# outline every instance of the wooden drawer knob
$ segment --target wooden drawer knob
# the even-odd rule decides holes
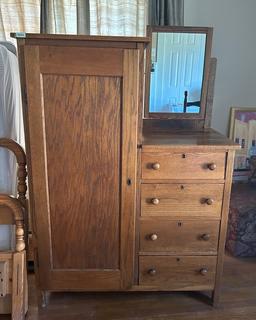
[[[156,269],[150,269],[149,271],[148,269],[148,274],[152,276],[156,275]]]
[[[203,268],[200,270],[200,274],[204,276],[208,273],[208,269],[207,268]]]
[[[154,198],[151,200],[152,204],[157,205],[159,204],[160,200],[158,198]]]
[[[217,166],[215,163],[212,163],[208,165],[208,168],[213,171],[214,170],[218,167]]]
[[[214,202],[215,201],[211,198],[210,198],[206,199],[207,206],[208,205],[212,205]]]
[[[160,164],[158,163],[154,163],[153,162],[152,167],[154,170],[159,170],[160,168]]]
[[[154,241],[158,239],[158,238],[157,234],[151,234],[150,237],[151,240]]]
[[[201,239],[205,241],[209,241],[210,239],[210,234],[203,234],[201,237]]]

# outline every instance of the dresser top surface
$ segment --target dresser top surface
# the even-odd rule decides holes
[[[238,149],[241,147],[237,144],[223,135],[212,129],[192,130],[181,129],[171,130],[167,131],[158,132],[148,131],[143,131],[142,148],[145,151],[157,151],[160,149],[162,150],[170,148],[201,148],[206,150],[223,150]]]

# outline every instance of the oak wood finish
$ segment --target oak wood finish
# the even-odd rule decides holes
[[[224,177],[225,160],[226,154],[223,152],[217,153],[199,152],[192,152],[188,150],[181,153],[174,152],[164,153],[156,153],[142,152],[142,179],[181,179],[223,179]],[[214,163],[216,169],[212,170],[211,168]]]
[[[217,255],[217,250],[219,231],[219,223],[215,221],[201,220],[196,222],[192,220],[170,220],[162,218],[154,219],[147,218],[140,221],[140,254],[147,252],[169,252],[169,254],[196,254],[201,255],[205,254],[212,255]]]
[[[210,60],[209,76],[208,81],[207,91],[206,100],[206,108],[204,124],[204,128],[210,128],[211,126],[211,122],[213,106],[214,92],[215,86],[215,82],[217,63],[217,59],[212,57]]]
[[[216,264],[216,257],[212,256],[201,257],[197,256],[193,257],[192,256],[180,256],[172,257],[160,256],[140,256],[140,275],[139,284],[146,286],[154,286],[160,288],[167,288],[170,290],[212,290],[214,287],[215,272]]]
[[[96,76],[101,75],[121,77],[123,73],[123,55],[121,50],[117,48],[96,48],[66,47],[40,46],[40,69],[41,73],[49,74],[49,69],[52,75],[64,74],[70,75],[85,75]],[[72,57],[73,55],[77,58],[74,62],[67,63],[68,57]],[[65,73],[62,66],[65,65]],[[84,63],[85,57],[86,55],[86,63]]]
[[[220,218],[221,214],[223,191],[223,184],[207,184],[200,182],[202,183],[174,183],[164,184],[166,183],[158,184],[141,184],[141,216],[168,216],[189,217],[191,216]]]
[[[228,320],[232,319],[241,320],[255,320],[256,308],[256,289],[255,258],[237,258],[229,256],[225,256],[224,262],[223,287],[219,307],[214,309],[209,304],[209,299],[202,295],[196,292],[134,292],[122,293],[118,292],[114,293],[70,293],[64,292],[52,293],[49,297],[49,306],[38,311],[36,300],[36,288],[34,275],[29,274],[29,309],[26,320],[49,320],[55,319],[68,320],[72,319],[109,320],[117,319],[128,320],[139,318],[141,320],[171,320],[206,320]],[[1,320],[9,320],[10,316],[1,316]],[[137,286],[136,290],[142,287]]]
[[[142,148],[143,152],[165,152],[171,148],[172,151],[181,150],[198,150],[199,148],[207,152],[211,151],[215,152],[220,151],[236,150],[238,146],[235,142],[222,135],[216,131],[210,128],[206,129],[195,129],[191,128],[181,129],[173,129],[168,126],[168,121],[163,120],[153,121],[144,120],[143,137],[143,143]]]
[[[224,255],[225,251],[225,247],[227,227],[228,219],[229,205],[230,197],[232,182],[233,169],[235,152],[234,151],[229,151],[227,159],[226,176],[226,180],[224,192],[222,211],[222,216],[220,229],[219,242],[218,256],[217,267],[217,273],[215,282],[215,286],[213,294],[213,302],[216,307],[219,303],[220,297],[221,284],[221,280],[223,269]]]
[[[139,270],[140,274],[139,279],[140,286],[149,290],[159,289],[164,290],[209,290],[213,292],[213,302],[215,306],[219,298],[220,288],[221,270],[223,262],[223,256],[230,189],[232,174],[232,155],[238,146],[212,129],[196,130],[164,130],[165,127],[151,127],[146,125],[144,129],[141,157],[142,164],[141,169],[141,216],[137,219],[140,226]],[[210,275],[210,285],[208,282],[208,289],[198,286],[194,282],[194,288],[189,287],[195,279],[193,272],[188,275],[191,271],[190,266],[191,261],[199,261],[203,258],[206,264],[214,259],[214,264],[210,263],[210,274],[206,265],[201,267],[200,272],[201,278]],[[183,269],[173,265],[175,259],[177,264],[181,256],[188,259]]]
[[[119,187],[120,173],[120,78],[116,77],[109,78],[89,76],[84,77],[69,76],[43,75],[45,127],[48,181],[48,191],[50,196],[51,234],[52,247],[51,252],[53,269],[119,269],[119,199],[116,195],[120,193]],[[65,229],[68,235],[68,242],[63,242],[63,233]],[[59,186],[63,186],[66,192],[59,192]],[[113,192],[109,193],[108,189],[110,184]],[[108,105],[106,109],[102,108],[103,104]],[[105,251],[105,255],[100,254],[101,250]],[[90,154],[90,159],[86,158],[86,154]],[[99,179],[99,169],[102,175]],[[93,130],[97,131],[97,135],[94,134]],[[67,163],[73,164],[67,167]]]
[[[127,38],[59,36],[28,35],[23,39],[18,39],[19,50],[24,53],[20,63],[25,73],[23,87],[26,91],[27,101],[25,121],[26,129],[26,140],[29,145],[29,174],[32,180],[33,193],[31,199],[36,240],[34,245],[37,253],[37,273],[40,290],[117,290],[131,288],[134,276],[135,206],[137,162],[138,119],[142,93],[141,76],[144,45],[148,40],[144,38],[128,39]],[[63,234],[67,234],[67,239],[63,242]]]
[[[30,203],[34,222],[37,280],[45,298],[45,291],[101,291],[214,290],[214,301],[218,299],[227,213],[232,160],[229,156],[238,146],[212,129],[184,130],[170,130],[169,126],[155,127],[159,122],[144,122],[144,131],[141,135],[142,89],[143,50],[147,39],[133,39],[40,35],[30,35],[18,40],[24,92],[26,136],[29,151],[28,164],[31,189]]]

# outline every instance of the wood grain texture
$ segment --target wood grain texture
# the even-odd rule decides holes
[[[25,315],[27,311],[27,283],[26,256],[25,251],[21,252],[18,252],[14,253],[13,258],[13,275],[12,279],[13,283],[12,294],[12,320],[23,320],[25,319]]]
[[[165,152],[171,149],[174,150],[176,149],[180,150],[195,149],[199,150],[200,149],[209,152],[210,150],[214,152],[233,149],[238,149],[240,148],[239,144],[238,144],[212,129],[190,129],[189,127],[184,129],[171,129],[168,125],[168,120],[160,120],[156,123],[145,125],[148,121],[144,121],[142,149],[143,152]]]
[[[13,267],[13,252],[11,251],[0,252],[0,263],[2,264],[6,263],[6,266],[5,266],[7,274],[7,279],[4,280],[5,281],[7,280],[7,282],[5,282],[6,290],[6,294],[8,295],[12,293],[12,285]]]
[[[185,183],[159,184],[154,184],[142,184],[141,189],[141,216],[172,216],[187,217],[193,216],[204,217],[214,217],[219,218],[221,214],[223,191],[224,184]],[[210,206],[207,202],[210,198],[213,202]],[[158,200],[158,204],[154,204],[154,199]]]
[[[223,217],[223,210],[228,204],[229,190],[227,186],[230,184],[232,173],[231,165],[233,160],[228,154],[233,153],[239,146],[230,141],[212,129],[194,130],[183,129],[175,130],[168,126],[167,119],[162,127],[160,121],[155,121],[144,127],[143,139],[141,149],[141,207],[140,230],[140,260],[147,259],[153,262],[145,266],[149,272],[143,274],[140,267],[140,280],[138,288],[133,290],[177,290],[174,288],[179,282],[179,276],[184,282],[182,288],[187,286],[187,290],[213,290],[213,301],[215,305],[219,295],[225,238],[224,232],[226,225],[227,216]],[[170,261],[181,256],[195,255],[195,259],[204,259],[207,263],[210,253],[215,261],[211,268],[211,282],[207,289],[194,284],[193,288],[189,288],[190,281],[194,282],[194,274],[186,276],[186,271],[174,267]],[[202,242],[196,234],[201,233],[201,227],[209,230],[202,235]],[[213,243],[209,243],[211,236],[213,232]],[[172,272],[177,273],[172,279]],[[206,252],[208,243],[210,251]],[[157,270],[162,271],[160,276]],[[181,278],[184,272],[185,277]],[[142,278],[145,283],[141,283]]]
[[[77,48],[66,46],[67,47],[44,46],[40,46],[40,69],[42,73],[60,74],[75,75],[80,75],[85,74],[89,75],[122,76],[123,70],[122,71],[123,63],[123,54],[121,49],[107,48]],[[75,56],[75,60],[71,58]]]
[[[43,81],[47,165],[51,219],[51,229],[53,269],[119,269],[119,248],[118,244],[120,233],[119,226],[120,214],[119,199],[120,161],[120,79],[118,78],[44,75]],[[68,235],[67,241],[63,241],[64,232]]]
[[[11,314],[11,306],[12,308],[11,301],[11,295],[9,294],[4,297],[1,297],[0,300],[0,312],[1,318],[2,320],[4,319],[4,315],[7,315],[5,316],[8,320],[10,319],[9,315]]]
[[[135,221],[136,211],[137,161],[138,112],[140,99],[139,94],[139,82],[141,79],[139,75],[140,61],[140,52],[132,50],[124,50],[124,63],[123,68],[124,72],[123,81],[123,102],[122,143],[122,177],[123,177],[121,186],[122,190],[122,201],[121,208],[122,214],[121,237],[120,241],[122,254],[120,267],[122,275],[121,284],[121,288],[131,288],[133,281],[135,254]]]
[[[49,273],[45,271],[50,267],[50,250],[45,249],[50,248],[49,227],[49,211],[48,204],[45,165],[45,149],[42,105],[42,99],[40,71],[40,63],[39,50],[38,46],[24,46],[22,49],[24,59],[20,60],[21,70],[24,70],[23,79],[25,82],[22,87],[26,89],[27,103],[24,108],[25,121],[26,125],[26,144],[28,147],[28,171],[30,180],[29,189],[30,194],[29,198],[32,217],[32,222],[34,239],[35,253],[35,268],[37,272],[40,261],[40,273],[36,272],[38,287],[41,289],[42,282],[46,287],[49,281]]]
[[[225,162],[225,158],[226,156],[225,152],[215,153],[201,152],[197,152],[184,151],[184,153],[172,152],[174,153],[142,153],[142,179],[213,179],[224,179]],[[210,164],[216,164],[216,170],[210,170],[209,167]],[[158,170],[154,170],[153,165],[156,163],[160,165]]]
[[[91,41],[88,49],[86,41],[83,48],[72,48],[72,42],[69,50],[65,51],[68,41],[62,39],[56,46],[40,48],[38,46],[25,44],[24,50],[28,104],[28,120],[30,153],[31,159],[30,170],[32,174],[34,203],[36,209],[35,220],[38,237],[35,244],[38,255],[39,286],[41,290],[117,290],[131,287],[133,280],[135,237],[135,208],[137,161],[138,111],[142,93],[140,82],[143,78],[139,74],[142,68],[141,61],[143,46],[133,42],[135,49],[110,49],[105,41],[101,50],[93,48]],[[84,67],[79,69],[79,64],[86,55],[93,61],[90,67],[83,62]],[[58,65],[58,71],[55,75],[53,65]],[[105,75],[111,70],[111,78]],[[111,59],[104,59],[112,53]],[[72,58],[67,54],[72,51]]]
[[[213,309],[209,304],[209,300],[199,292],[156,292],[157,288],[154,288],[155,292],[149,292],[81,293],[68,292],[52,293],[49,297],[49,303],[48,307],[38,310],[36,299],[36,288],[33,274],[29,276],[29,311],[26,320],[75,320],[79,319],[102,320],[115,320],[119,319],[126,320],[136,319],[145,320],[221,320],[255,320],[256,310],[256,289],[255,258],[244,258],[244,259],[226,256],[224,265],[223,286],[219,307]],[[132,290],[145,290],[145,286],[136,286]],[[10,320],[10,316],[5,316],[1,315],[1,320]]]
[[[212,256],[195,256],[193,257],[180,255],[175,257],[155,256],[142,256],[139,258],[140,264],[140,275],[139,284],[146,286],[154,286],[160,288],[167,288],[170,290],[211,290],[214,286],[216,262],[216,257]],[[203,276],[200,271],[203,269],[207,269],[207,273]],[[156,271],[155,275],[151,275],[149,272],[151,269]]]
[[[209,76],[207,88],[206,102],[206,106],[205,119],[204,128],[210,128],[211,126],[211,122],[213,106],[214,95],[215,81],[217,64],[217,60],[216,58],[212,58],[210,59]]]
[[[160,218],[144,219],[146,218],[140,220],[140,252],[167,252],[173,254],[203,254],[216,255],[217,251],[219,232],[219,221],[214,221],[200,220],[196,221],[184,220],[171,220]]]
[[[150,39],[147,37],[138,37],[116,36],[112,36],[90,35],[77,35],[57,34],[53,34],[31,33],[26,33],[25,32],[24,37],[20,37],[20,33],[18,36],[16,33],[11,33],[11,37],[16,38],[18,42],[25,40],[25,41],[29,41],[30,39],[45,40],[54,40],[56,43],[61,42],[56,40],[65,40],[72,45],[72,40],[81,42],[86,43],[86,41],[92,42],[92,43],[96,42],[103,43],[105,47],[107,42],[107,46],[111,47],[111,43],[113,42],[117,42],[123,44],[123,42],[133,43],[137,44],[138,43],[149,43]]]
[[[31,124],[29,128],[32,139],[30,139],[31,157],[32,161],[31,163],[34,189],[40,192],[34,192],[35,207],[37,208],[36,215],[37,230],[41,233],[37,243],[38,248],[39,276],[40,289],[56,289],[55,285],[60,285],[59,289],[76,289],[76,285],[80,288],[92,287],[92,279],[98,275],[100,280],[95,282],[95,288],[104,287],[104,279],[105,277],[106,286],[110,288],[111,279],[116,279],[112,284],[112,288],[120,287],[117,279],[120,278],[118,270],[114,276],[106,271],[104,278],[99,271],[87,271],[68,274],[68,272],[55,273],[51,271],[52,266],[51,257],[51,251],[52,245],[50,235],[50,208],[49,201],[48,184],[47,180],[48,178],[46,156],[46,137],[45,132],[46,126],[45,122],[44,105],[41,104],[43,95],[39,66],[39,61],[38,48],[34,47],[26,47],[25,51],[27,79],[29,124]],[[69,224],[62,229],[62,243],[65,244],[63,240],[63,234],[66,234],[66,229],[70,224],[72,217],[70,215]],[[76,101],[76,97],[71,98],[69,101],[71,105]],[[70,170],[72,171],[72,157],[70,152]],[[72,135],[72,130],[76,128],[67,128],[68,132]],[[66,249],[63,245],[64,252],[59,254],[65,255]],[[61,163],[64,158],[61,157],[57,159]],[[96,114],[92,114],[92,120],[96,118]],[[59,185],[59,191],[63,189],[63,185]],[[69,253],[70,254],[76,250],[73,247]],[[65,95],[63,92],[63,102],[65,102]],[[71,195],[74,194],[75,190],[71,190]],[[77,116],[81,110],[76,110]],[[66,185],[66,190],[69,190],[69,185]],[[72,117],[72,111],[68,116]],[[62,146],[62,140],[58,141]],[[83,172],[77,175],[85,174],[87,173]],[[75,186],[78,190],[81,186]],[[94,92],[88,93],[93,96]],[[79,156],[79,145],[77,151]],[[79,240],[77,246],[81,245]],[[81,121],[86,121],[86,119],[81,119]],[[102,159],[102,155],[97,156]],[[104,166],[102,170],[107,170]],[[68,218],[69,212],[66,213]],[[92,235],[94,240],[95,234]],[[104,139],[100,136],[99,139]],[[84,254],[81,258],[84,259]],[[91,281],[90,283],[86,279]]]
[[[218,254],[216,276],[215,286],[212,298],[213,298],[213,303],[216,307],[218,304],[220,299],[221,281],[223,270],[224,255],[226,238],[227,227],[229,210],[229,206],[231,189],[232,183],[233,169],[235,153],[234,151],[229,151],[227,158],[226,177],[226,181],[224,189],[223,202],[221,217],[220,233],[219,238]]]

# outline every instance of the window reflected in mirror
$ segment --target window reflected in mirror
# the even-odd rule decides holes
[[[152,32],[150,87],[149,113],[187,113],[200,114],[202,92],[204,71],[206,44],[206,33],[165,32]]]

